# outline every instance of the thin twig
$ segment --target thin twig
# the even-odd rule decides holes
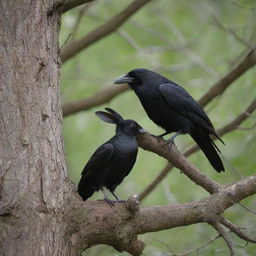
[[[116,30],[128,19],[147,3],[151,1],[152,0],[134,0],[132,3],[125,8],[119,13],[106,22],[87,34],[87,35],[82,38],[78,40],[76,40],[66,46],[62,51],[60,55],[62,62],[64,62],[68,60],[77,54],[97,41],[101,39],[110,34]]]
[[[202,106],[205,106],[212,98],[222,94],[229,86],[231,84],[236,80],[248,70],[253,67],[256,63],[256,50],[254,49],[255,50],[250,50],[240,62],[230,71],[215,84],[212,86],[210,88],[198,101]]]
[[[165,34],[159,32],[149,27],[131,20],[131,21],[128,23],[132,25],[136,28],[154,37],[155,38],[157,38],[162,41],[167,43],[166,45],[162,46],[161,47],[161,48],[165,48],[166,50],[178,51],[184,50],[184,49],[192,46],[196,44],[197,43],[195,39],[194,39],[190,41],[184,42],[184,44],[179,42],[174,45],[173,46],[173,41],[168,38]]]
[[[63,116],[65,117],[83,110],[87,110],[99,105],[103,104],[108,102],[116,96],[125,91],[128,90],[128,86],[124,85],[118,85],[116,86],[106,87],[98,91],[97,93],[90,97],[78,101],[74,101],[63,105]]]
[[[175,253],[175,252],[169,245],[162,241],[148,236],[147,234],[147,236],[145,235],[146,238],[151,240],[154,241],[155,241],[162,244],[163,245],[167,248],[168,248],[168,249],[172,254],[170,255],[177,256],[179,255]]]
[[[234,251],[234,247],[233,242],[230,236],[230,235],[225,229],[222,225],[216,222],[212,222],[214,223],[210,223],[216,230],[219,234],[224,240],[226,243],[227,247],[228,247],[230,252],[230,256],[234,256],[235,252]]]
[[[157,177],[138,195],[139,200],[142,201],[144,200],[146,196],[152,192],[156,187],[166,176],[169,173],[173,166],[171,163],[167,162],[166,166],[162,169]]]
[[[204,244],[196,248],[191,249],[182,253],[177,254],[177,256],[186,256],[194,252],[197,252],[206,247],[221,237],[220,235],[221,234],[217,235],[214,237],[213,237],[210,239]],[[173,256],[175,256],[174,254]]]
[[[225,226],[231,230],[229,231],[231,231],[239,237],[244,240],[248,242],[256,243],[256,239],[254,238],[252,238],[243,232],[241,227],[238,226],[234,224],[225,218],[221,216],[220,217],[220,222]]]
[[[238,126],[237,129],[241,130],[245,130],[246,131],[254,129],[256,126],[256,121],[252,126],[248,127],[244,127]]]
[[[63,44],[60,46],[60,51],[59,49],[60,53],[63,48],[67,43],[71,37],[72,35],[73,34],[69,33]]]
[[[166,28],[168,30],[175,36],[180,43],[185,44],[186,44],[186,40],[184,36],[180,30],[176,27],[174,23],[173,24],[169,18],[167,19],[163,12],[160,10],[155,10],[154,8],[153,12],[159,19]],[[203,60],[200,56],[196,55],[193,51],[188,48],[184,48],[182,52],[196,64],[208,73],[215,76],[218,74],[215,70],[206,63]]]
[[[231,35],[238,41],[248,48],[248,49],[252,49],[255,47],[252,44],[246,41],[241,37],[232,29],[225,26],[217,19],[218,18],[213,16],[211,17],[215,25],[219,28]]]
[[[123,30],[122,29],[118,29],[117,32],[118,36],[119,35],[127,41],[135,50],[140,51],[143,49],[130,35]]]
[[[242,203],[240,201],[238,204],[247,211],[253,214],[256,214],[256,211],[251,209]]]
[[[73,41],[75,38],[77,31],[82,19],[86,12],[91,6],[91,3],[84,5],[79,11],[78,15],[77,16],[76,21],[73,27],[72,31],[71,35],[72,34],[71,40]]]

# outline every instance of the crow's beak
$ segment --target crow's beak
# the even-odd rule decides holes
[[[112,83],[117,84],[123,84],[125,83],[130,84],[134,82],[134,78],[131,77],[127,75],[123,75],[125,76],[122,76],[117,79]]]
[[[147,130],[143,129],[145,128],[140,128],[139,131],[141,133],[147,133]]]

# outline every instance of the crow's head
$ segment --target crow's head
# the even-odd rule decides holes
[[[139,134],[140,133],[144,133],[145,131],[138,123],[133,120],[127,119],[128,120],[124,120],[120,125],[121,126],[117,128],[121,129],[125,134],[129,135],[133,135],[135,136]]]
[[[104,109],[108,112],[102,111],[96,111],[95,114],[103,121],[109,123],[116,124],[116,132],[122,132],[128,135],[134,135],[134,136],[140,133],[144,133],[145,131],[136,121],[128,119],[127,120],[123,119],[123,118],[119,113],[114,110],[110,108],[106,108]]]
[[[152,84],[160,84],[165,81],[164,80],[165,78],[158,74],[152,71],[146,69],[141,68],[135,69],[134,69],[129,72],[125,75],[121,77],[114,81],[114,84],[120,84],[127,83],[131,88],[136,89],[136,87]]]

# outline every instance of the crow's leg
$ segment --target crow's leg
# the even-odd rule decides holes
[[[113,192],[115,191],[111,191],[110,189],[110,191],[115,198],[116,198],[116,202],[125,202],[125,200],[122,200],[118,198],[118,196]]]
[[[171,133],[167,131],[166,132],[155,137],[161,138],[166,135]]]
[[[113,207],[115,202],[116,201],[110,200],[107,196],[107,194],[105,190],[104,189],[104,188],[99,189],[102,191],[104,195],[104,199],[102,199],[108,203],[110,207]]]
[[[170,139],[166,140],[166,144],[170,143],[174,143],[174,140],[178,135],[183,134],[179,131],[173,135]]]

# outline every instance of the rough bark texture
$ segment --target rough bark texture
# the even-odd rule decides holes
[[[1,63],[0,70],[0,139],[1,143],[0,152],[0,255],[10,256],[15,255],[70,255],[63,252],[70,252],[69,244],[64,234],[67,225],[61,222],[62,217],[55,215],[55,210],[63,207],[69,187],[66,185],[67,171],[61,133],[62,118],[59,85],[59,59],[58,55],[59,13],[54,11],[48,16],[47,9],[52,6],[52,1],[48,0],[25,1],[1,0],[0,7],[0,26],[1,32],[0,59]]]

